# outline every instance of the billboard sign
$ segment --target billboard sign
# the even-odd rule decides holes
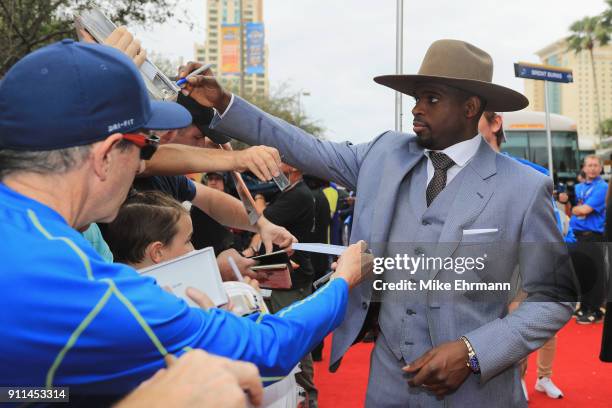
[[[237,24],[225,24],[221,26],[221,74],[240,74],[240,26]]]
[[[264,31],[264,23],[246,23],[246,74],[264,74],[264,61],[265,55],[264,40],[265,36]]]

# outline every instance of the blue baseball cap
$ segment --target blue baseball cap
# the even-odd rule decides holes
[[[80,43],[67,39],[40,49],[24,57],[9,70],[0,84],[0,148],[19,150],[51,150],[90,144],[104,139],[113,133],[127,133],[142,129],[164,130],[182,128],[190,125],[192,120],[190,113],[183,107],[173,102],[151,101],[146,86],[136,65],[122,52],[106,45]]]

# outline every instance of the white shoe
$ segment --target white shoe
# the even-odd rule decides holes
[[[541,392],[545,392],[549,398],[558,399],[563,398],[563,394],[561,390],[555,385],[549,377],[542,377],[536,381],[535,390]]]
[[[529,402],[529,399],[527,387],[525,382],[524,379],[521,379],[521,384],[524,395],[527,402]]]

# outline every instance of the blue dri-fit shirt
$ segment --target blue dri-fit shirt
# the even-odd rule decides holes
[[[544,167],[532,162],[525,159],[512,156],[505,152],[504,151],[504,155],[513,159],[525,165],[530,167],[543,174],[549,177],[549,170]],[[563,221],[561,217],[561,214],[553,198],[553,209],[555,217],[559,231],[563,234]],[[568,230],[564,237],[564,241],[567,243],[575,243],[576,239],[571,225],[572,224],[568,225]]]
[[[151,278],[139,276],[135,270],[125,265],[105,263],[78,231],[71,228],[57,212],[0,184],[0,251],[2,284],[0,288],[0,368],[0,386],[70,386],[70,394],[125,394],[165,365],[162,356],[168,352],[179,355],[188,348],[200,348],[215,354],[256,363],[265,382],[288,373],[298,361],[342,321],[346,310],[348,287],[344,280],[337,278],[308,298],[273,315],[255,315],[241,318],[219,309],[204,310],[189,307],[186,302],[164,291]]]
[[[161,191],[171,196],[180,202],[191,201],[196,197],[196,188],[195,183],[186,176],[181,175],[179,176],[160,176],[138,177],[134,180],[133,185],[136,190],[141,191]]]
[[[512,156],[505,152],[501,154],[503,154],[521,163],[530,167],[547,176],[549,176],[549,170],[546,168],[523,158],[516,157]]]
[[[589,182],[580,183],[576,185],[575,190],[577,205],[588,205],[594,210],[589,215],[580,217],[575,215],[571,216],[570,224],[575,231],[590,231],[600,233],[604,233],[605,224],[606,208],[605,201],[608,185],[600,176]]]

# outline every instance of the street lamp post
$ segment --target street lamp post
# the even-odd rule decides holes
[[[554,179],[554,172],[552,149],[552,145],[551,126],[550,115],[549,94],[548,96],[549,88],[549,82],[544,80],[544,88],[545,110],[546,136],[547,144],[548,168],[550,177]]]
[[[396,25],[396,74],[400,76],[403,72],[403,4],[403,0],[397,0]],[[395,131],[402,132],[402,94],[396,91],[395,96]]]
[[[239,71],[240,69],[239,84],[239,93],[241,97],[244,97],[244,87],[245,83],[244,72],[244,48],[245,50],[244,43],[244,27],[243,12],[244,0],[239,0],[239,20],[240,52]]]
[[[301,89],[298,93],[298,118],[301,122],[302,112],[303,112],[301,96],[309,96],[311,95],[310,92],[303,89]]]

